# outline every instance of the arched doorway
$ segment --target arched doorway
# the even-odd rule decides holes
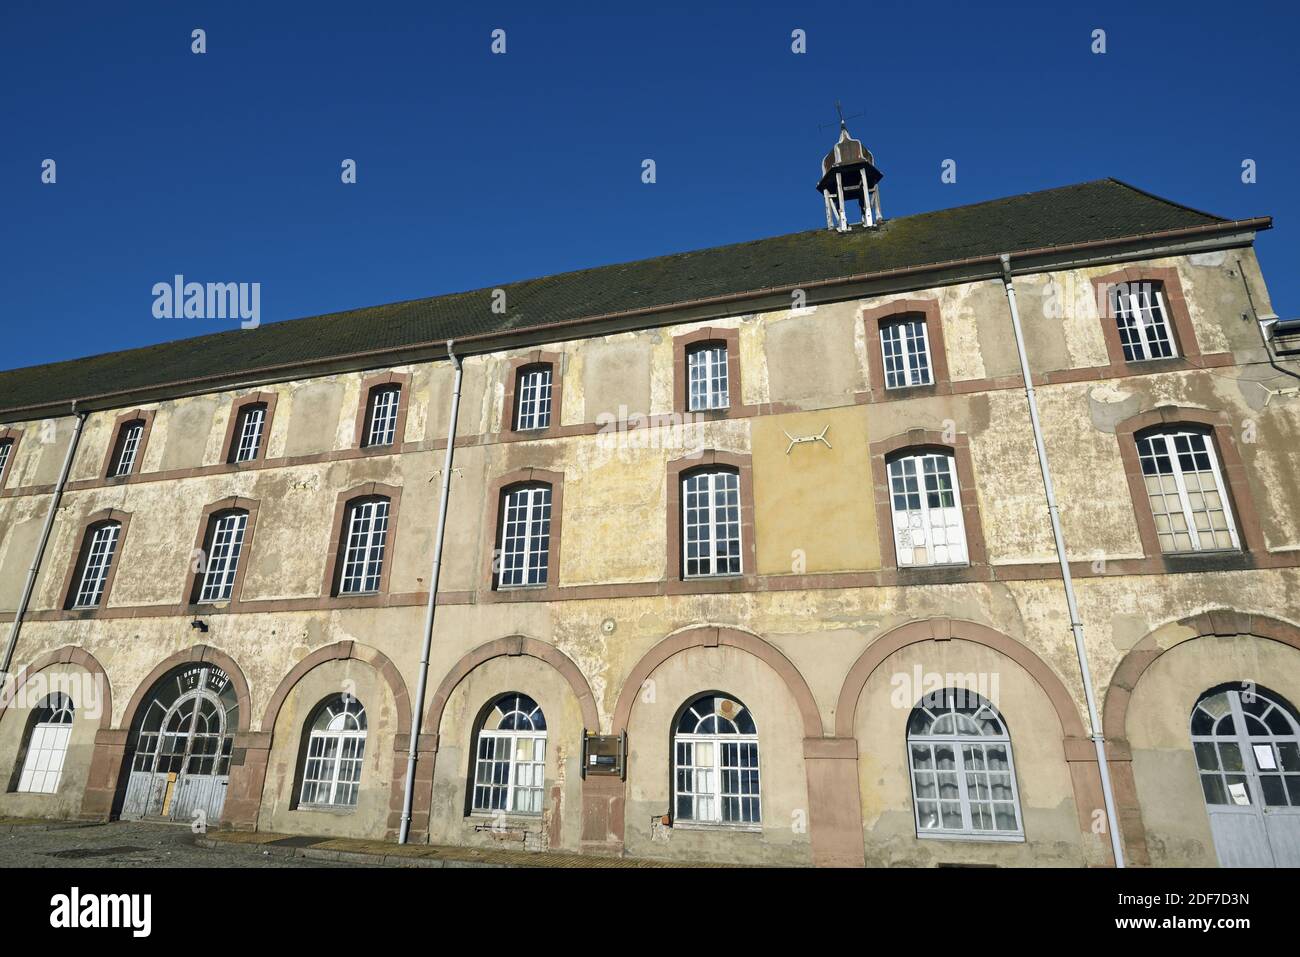
[[[208,826],[220,820],[229,781],[229,763],[239,716],[237,692],[229,676],[214,664],[199,661],[185,664],[167,673],[152,686],[132,723],[128,756],[130,770],[121,812],[123,818],[161,817],[178,821],[191,820],[198,812]]]
[[[1214,843],[1221,867],[1300,867],[1300,720],[1291,704],[1277,694],[1249,683],[1233,683],[1210,689],[1199,698],[1190,717],[1191,738]]]

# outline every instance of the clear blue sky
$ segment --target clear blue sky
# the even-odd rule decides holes
[[[885,173],[881,197],[886,218],[1111,175],[1221,216],[1274,215],[1258,248],[1279,314],[1300,315],[1300,198],[1295,5],[1080,3],[981,4],[822,2],[579,4],[501,3],[43,2],[6,1],[0,16],[0,369],[50,361],[233,328],[231,321],[153,318],[151,286],[180,272],[193,281],[261,282],[263,322],[486,286],[556,272],[824,226],[816,183],[820,158],[833,141],[837,97]],[[358,184],[339,182],[344,158],[358,161]],[[494,28],[506,29],[507,54],[489,52]],[[1107,54],[1089,52],[1094,28],[1107,31]],[[207,53],[189,52],[195,27],[207,30]],[[791,30],[807,32],[807,54],[791,53]],[[1258,183],[1240,182],[1245,157],[1258,163]],[[956,159],[957,184],[940,183],[940,165]],[[39,181],[45,158],[57,161],[57,184]],[[645,158],[657,163],[657,184],[640,182]]]

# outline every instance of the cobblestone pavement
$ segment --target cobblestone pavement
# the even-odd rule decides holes
[[[0,868],[74,867],[79,868],[176,867],[296,868],[311,867],[349,867],[366,866],[357,862],[345,863],[286,856],[257,854],[238,847],[199,847],[189,826],[121,821],[87,826],[30,825],[17,824],[0,827]]]

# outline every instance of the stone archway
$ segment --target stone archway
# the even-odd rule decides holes
[[[528,656],[551,666],[565,681],[577,700],[586,731],[598,732],[600,728],[599,712],[588,682],[577,665],[554,645],[522,635],[510,635],[481,645],[462,656],[445,675],[430,699],[422,724],[425,732],[421,734],[417,747],[416,783],[412,802],[410,838],[413,842],[423,841],[432,809],[434,778],[439,742],[439,733],[448,701],[458,685],[481,665],[498,658]],[[587,776],[582,781],[582,815],[581,838],[584,848],[595,851],[617,852],[618,846],[607,839],[608,829],[604,824],[608,814],[608,802],[604,791],[610,779]],[[394,793],[395,813],[399,822],[403,796],[400,785]],[[404,753],[409,747],[409,735],[405,735],[402,747]]]
[[[1109,682],[1103,708],[1102,719],[1122,833],[1128,858],[1133,864],[1148,865],[1151,861],[1133,767],[1133,756],[1127,733],[1127,719],[1134,692],[1141,678],[1158,659],[1173,648],[1198,638],[1249,635],[1278,642],[1300,651],[1300,626],[1268,616],[1225,609],[1215,609],[1166,623],[1147,634],[1121,660]],[[1175,637],[1169,633],[1182,630],[1179,640],[1166,640]]]
[[[128,779],[123,773],[131,759],[132,735],[142,708],[163,679],[169,674],[191,665],[220,673],[229,684],[229,697],[234,706],[235,725],[227,731],[235,737],[248,730],[251,701],[247,680],[238,664],[225,652],[207,645],[197,645],[176,653],[157,665],[137,687],[124,712],[119,727],[110,731],[101,731],[98,736],[82,815],[105,819],[120,811]],[[231,758],[232,769],[237,772],[237,758]]]
[[[1046,695],[1060,723],[1063,749],[1072,786],[1080,830],[1086,840],[1094,840],[1092,811],[1104,805],[1095,747],[1088,735],[1073,697],[1061,679],[1047,663],[1026,645],[990,627],[969,621],[945,618],[909,622],[884,633],[871,642],[850,669],[839,694],[835,717],[835,737],[852,743],[856,760],[855,718],[859,700],[868,680],[876,669],[895,652],[917,643],[958,639],[985,646],[1012,660],[1030,675]],[[855,800],[859,800],[856,772],[852,786]],[[861,820],[857,821],[860,844]],[[1106,841],[1106,851],[1109,860],[1109,845]]]

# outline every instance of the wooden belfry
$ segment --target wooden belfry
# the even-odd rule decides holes
[[[875,165],[873,156],[860,142],[850,136],[841,109],[839,140],[822,161],[822,176],[817,187],[824,197],[828,229],[834,229],[842,232],[850,229],[846,207],[847,202],[856,200],[861,214],[860,224],[869,228],[882,222],[878,184],[884,176]]]

